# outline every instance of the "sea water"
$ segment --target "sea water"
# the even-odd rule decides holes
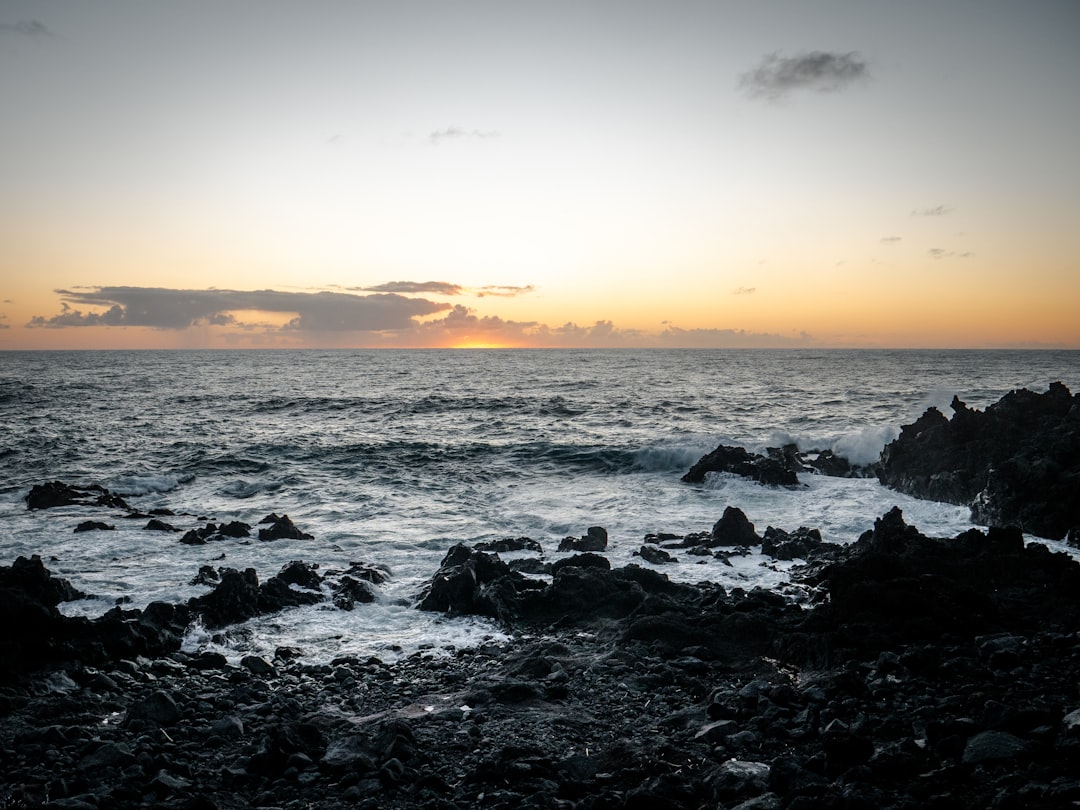
[[[1080,351],[609,350],[4,352],[0,362],[0,565],[36,552],[54,572],[94,596],[61,606],[67,614],[99,615],[119,602],[139,608],[154,600],[182,601],[208,590],[190,583],[200,566],[254,567],[265,580],[293,559],[341,570],[356,560],[384,566],[393,573],[375,601],[347,612],[322,604],[261,618],[213,636],[197,627],[185,643],[189,649],[212,647],[230,655],[271,654],[278,645],[298,646],[312,662],[350,653],[391,658],[421,649],[436,651],[500,636],[490,621],[450,619],[412,607],[450,545],[524,536],[540,541],[550,562],[562,537],[583,535],[591,525],[608,529],[611,564],[644,563],[635,555],[647,533],[707,531],[729,505],[742,509],[758,529],[816,527],[829,542],[850,543],[894,505],[927,535],[949,537],[971,527],[967,508],[912,499],[882,487],[874,480],[802,475],[799,488],[771,488],[731,476],[712,476],[702,485],[683,484],[679,478],[699,457],[724,442],[757,451],[793,442],[803,449],[829,449],[861,464],[876,459],[882,447],[931,405],[947,414],[954,394],[974,408],[984,408],[1014,388],[1042,391],[1058,379],[1075,391],[1080,383]],[[165,507],[177,514],[164,519],[186,532],[208,520],[256,523],[270,512],[287,515],[314,540],[229,540],[193,547],[109,509],[74,506],[30,512],[23,499],[34,484],[55,480],[102,484],[142,511]],[[753,554],[728,560],[684,556],[661,570],[675,581],[718,581],[727,587],[790,589],[789,564]],[[107,521],[116,531],[72,532],[87,519]]]

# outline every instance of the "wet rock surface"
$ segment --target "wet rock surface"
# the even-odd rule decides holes
[[[429,650],[395,662],[346,656],[322,665],[305,662],[302,652],[283,647],[272,660],[248,655],[236,664],[217,653],[185,654],[165,636],[194,618],[195,607],[158,605],[92,622],[61,618],[53,605],[67,593],[37,559],[0,569],[2,607],[36,605],[48,646],[19,653],[35,666],[5,672],[0,688],[0,802],[8,808],[51,807],[301,808],[632,807],[782,808],[1071,807],[1080,799],[1080,566],[1004,528],[941,540],[925,537],[893,509],[850,547],[822,544],[811,529],[764,532],[776,551],[810,561],[793,575],[807,595],[798,605],[774,592],[671,583],[661,572],[634,566],[613,569],[602,554],[585,552],[559,557],[548,580],[526,577],[491,553],[460,545],[450,549],[419,603],[441,613],[490,615],[510,632],[511,641],[464,650]],[[260,586],[254,572],[200,571],[210,583],[235,580],[237,604],[258,606],[263,586],[273,580],[294,593],[323,593],[346,580],[374,587],[382,569],[361,564],[336,573],[295,561]],[[73,643],[67,622],[75,622],[86,645]]]
[[[29,510],[37,510],[72,505],[89,505],[118,508],[129,512],[133,510],[120,496],[97,484],[83,485],[75,485],[56,481],[33,486],[25,498]]]
[[[821,474],[835,477],[852,478],[874,477],[877,465],[856,465],[827,449],[802,451],[794,443],[777,448],[768,448],[765,455],[751,452],[740,446],[721,445],[698,460],[680,480],[689,483],[702,483],[710,473],[721,473],[742,476],[769,486],[796,487],[800,485],[799,474]]]
[[[974,522],[986,525],[1015,525],[1038,536],[1061,540],[1080,526],[1080,402],[1060,381],[1041,394],[1022,389],[1013,391],[982,411],[968,408],[958,397],[953,397],[951,420],[932,407],[912,424],[904,426],[899,437],[883,449],[878,477],[885,485],[917,497],[970,506]]]

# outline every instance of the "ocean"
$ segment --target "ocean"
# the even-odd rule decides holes
[[[220,650],[232,659],[252,653],[270,656],[278,645],[297,646],[312,663],[347,654],[393,659],[419,651],[432,654],[501,637],[499,627],[480,619],[451,619],[413,609],[416,597],[451,545],[521,536],[540,541],[550,562],[562,537],[584,535],[590,525],[608,529],[611,564],[643,563],[635,554],[647,533],[707,531],[729,505],[741,508],[758,529],[816,527],[827,541],[850,543],[894,505],[928,536],[951,536],[972,526],[966,508],[911,499],[868,480],[802,475],[799,489],[769,488],[740,478],[713,476],[702,485],[683,484],[679,478],[698,458],[723,442],[758,451],[792,442],[866,463],[931,404],[948,414],[953,395],[980,409],[1017,387],[1041,392],[1058,379],[1075,392],[1080,384],[1080,351],[559,350],[193,351],[0,352],[0,564],[31,553],[92,597],[61,606],[68,615],[99,615],[118,603],[139,608],[154,600],[182,601],[208,590],[190,583],[200,566],[254,567],[265,580],[293,559],[337,570],[357,560],[387,567],[392,575],[375,602],[344,612],[328,604],[293,609],[212,634],[195,626],[184,647]],[[74,506],[30,512],[23,499],[33,485],[53,480],[102,484],[142,511],[170,508],[169,522],[184,532],[209,520],[255,524],[270,512],[287,515],[314,539],[261,542],[253,537],[191,546],[109,509]],[[791,565],[753,554],[724,561],[684,556],[661,569],[674,580],[777,589],[799,596],[788,580]],[[117,530],[73,533],[87,519],[107,521]]]

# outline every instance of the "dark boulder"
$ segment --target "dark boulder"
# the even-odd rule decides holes
[[[662,549],[648,545],[643,545],[639,550],[633,553],[633,556],[638,556],[647,562],[656,565],[670,564],[679,562],[676,558]]]
[[[191,609],[202,616],[206,627],[213,629],[244,621],[259,615],[259,582],[255,568],[247,568],[243,572],[230,568],[219,569],[219,581],[212,591],[204,595],[191,599],[188,604]]]
[[[314,566],[300,561],[291,561],[282,568],[277,577],[287,584],[294,585],[307,589],[318,590],[322,582],[322,578],[317,571],[318,565]]]
[[[272,513],[260,521],[260,525],[269,524],[268,528],[261,528],[257,538],[262,541],[271,541],[281,539],[313,539],[312,535],[305,533],[298,528],[287,515],[278,516]]]
[[[607,531],[601,527],[595,526],[588,528],[585,536],[580,538],[564,537],[558,548],[559,552],[577,551],[582,552],[598,552],[607,549],[608,539]]]
[[[130,506],[120,496],[97,484],[81,486],[68,484],[58,481],[54,481],[33,486],[25,498],[29,510],[36,510],[71,505],[87,505],[109,507],[132,511]]]
[[[420,598],[418,607],[422,610],[444,612],[453,615],[481,615],[508,621],[515,615],[518,590],[526,587],[531,580],[511,570],[509,566],[494,555],[472,549],[463,544],[457,544],[449,550],[436,573]]]
[[[1024,389],[1014,390],[982,411],[970,409],[955,396],[952,402],[952,420],[931,407],[914,424],[903,426],[900,436],[883,449],[877,477],[887,486],[917,497],[970,506],[973,521],[987,525],[1015,525],[1038,536],[1061,539],[1080,524],[1080,403],[1059,381],[1041,395]]]
[[[370,582],[354,578],[348,575],[342,575],[332,587],[332,600],[334,605],[342,610],[352,611],[357,603],[369,603],[375,601],[375,594],[374,589]]]
[[[760,544],[761,539],[757,534],[754,527],[742,510],[736,507],[728,506],[721,517],[713,527],[709,546],[748,546]]]
[[[801,527],[790,533],[770,526],[765,529],[762,539],[762,553],[778,560],[791,560],[796,559],[811,560],[820,553],[823,549],[836,546],[823,541],[819,530],[806,527]]]
[[[0,567],[0,622],[6,629],[0,657],[0,680],[50,666],[70,666],[99,665],[122,658],[132,659],[138,656],[159,656],[173,652],[179,648],[182,636],[190,621],[190,615],[184,607],[152,602],[145,610],[122,611],[117,607],[95,620],[61,615],[54,606],[62,601],[85,596],[64,580],[52,576],[37,557],[29,559],[19,558],[12,567]]]
[[[185,632],[192,619],[191,612],[183,605],[174,605],[162,602],[153,602],[143,610],[122,611],[119,607],[112,609],[93,622],[91,638],[102,647],[108,660],[133,659],[139,656],[157,657],[169,654],[179,649]]]
[[[74,533],[81,533],[91,531],[102,531],[115,530],[116,527],[100,521],[87,520],[78,524],[74,530]]]
[[[292,562],[285,566],[280,573],[260,584],[255,569],[249,568],[242,572],[229,568],[218,569],[219,581],[210,593],[189,600],[188,607],[201,616],[206,628],[215,629],[242,622],[260,615],[275,613],[289,607],[317,604],[325,599],[319,590],[302,590],[290,586],[294,583],[312,583],[317,589],[320,579],[311,566],[301,562]]]
[[[496,557],[460,544],[451,548],[420,599],[419,609],[447,612],[453,615],[479,615],[494,618],[509,626],[562,625],[591,625],[612,618],[623,618],[652,600],[651,610],[665,609],[666,601],[676,595],[686,600],[696,590],[673,583],[663,574],[634,565],[612,570],[606,558],[590,553],[579,554],[553,564],[551,584],[522,576]]]
[[[555,575],[561,570],[572,567],[587,568],[606,570],[610,570],[611,566],[610,561],[605,557],[589,552],[576,554],[571,557],[560,559],[551,565],[551,574]]]
[[[709,472],[724,472],[750,478],[763,484],[774,486],[797,486],[799,482],[795,470],[791,468],[781,452],[773,457],[752,453],[741,447],[721,445],[714,450],[701,458],[681,479],[688,483],[701,483]]]
[[[170,524],[153,517],[144,527],[144,530],[167,532],[179,532],[180,530]]]
[[[380,585],[386,582],[390,578],[391,574],[390,570],[385,566],[363,562],[351,562],[349,567],[344,573],[349,576],[369,583],[373,585]]]
[[[10,567],[0,566],[0,587],[22,592],[32,599],[51,607],[60,603],[85,598],[87,594],[73,587],[67,580],[53,576],[43,564],[39,555],[34,554],[29,558],[19,556]]]
[[[251,525],[238,521],[233,521],[227,524],[223,523],[219,525],[213,522],[208,522],[202,527],[190,530],[181,538],[180,542],[189,545],[202,545],[212,541],[219,541],[229,538],[242,538],[250,536]]]
[[[521,537],[517,538],[507,538],[495,541],[482,541],[474,544],[474,548],[479,551],[500,553],[526,551],[530,551],[542,554],[543,550],[540,543],[528,537]]]

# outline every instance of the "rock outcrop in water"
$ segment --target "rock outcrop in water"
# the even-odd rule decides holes
[[[62,615],[56,608],[59,603],[85,597],[84,593],[72,587],[66,580],[52,576],[37,555],[30,558],[20,557],[9,567],[0,567],[0,623],[5,629],[0,667],[0,682],[24,673],[52,666],[95,666],[127,657],[164,655],[179,649],[181,637],[192,619],[185,607],[153,602],[143,611],[114,608],[96,620]]]
[[[88,505],[118,508],[129,512],[134,511],[120,496],[97,484],[81,486],[57,481],[34,485],[25,498],[29,510],[37,510],[72,505]]]
[[[782,457],[771,457],[749,452],[744,447],[721,445],[696,462],[681,479],[688,483],[701,483],[709,472],[722,472],[743,476],[767,485],[778,486],[795,486],[799,484],[796,472]]]
[[[818,450],[802,451],[792,443],[779,448],[767,448],[767,455],[750,452],[739,446],[721,445],[698,460],[680,480],[689,483],[701,483],[709,473],[724,473],[742,476],[769,486],[799,487],[798,473],[820,474],[836,477],[854,478],[873,477],[877,466],[853,464],[829,450]]]
[[[986,525],[1015,525],[1038,536],[1061,539],[1080,525],[1080,401],[1061,383],[1053,383],[1043,395],[1022,389],[1009,393],[983,411],[969,408],[954,396],[951,421],[935,408],[930,408],[914,423],[904,426],[899,437],[883,449],[878,475],[883,484],[916,497],[970,506],[974,522]]]

